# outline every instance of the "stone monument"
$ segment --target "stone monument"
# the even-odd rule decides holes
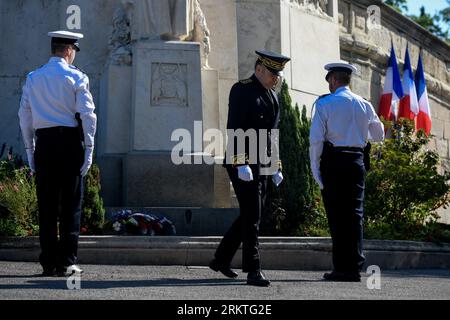
[[[122,0],[121,6],[116,9],[113,21],[113,30],[110,40],[110,56],[105,68],[102,84],[102,129],[99,133],[99,160],[112,183],[118,186],[117,197],[122,199],[122,204],[128,206],[175,207],[229,207],[230,189],[225,170],[219,165],[209,165],[202,162],[203,156],[215,157],[203,154],[203,144],[192,141],[191,148],[183,149],[191,164],[173,164],[171,157],[172,148],[180,142],[172,140],[172,133],[178,129],[186,129],[193,139],[199,135],[203,138],[203,128],[219,127],[218,110],[218,72],[208,67],[208,55],[210,51],[209,29],[198,0]],[[203,123],[199,130],[195,128],[194,123]]]

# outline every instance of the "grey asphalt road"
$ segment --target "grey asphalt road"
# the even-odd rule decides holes
[[[165,266],[122,266],[100,265],[82,265],[85,273],[81,275],[78,290],[68,290],[66,278],[48,277],[40,277],[41,268],[38,263],[0,261],[0,299],[66,300],[93,299],[115,299],[184,300],[228,300],[241,299],[245,300],[338,299],[390,300],[397,299],[450,299],[450,270],[409,270],[381,271],[380,289],[369,289],[367,283],[370,275],[364,274],[361,283],[326,282],[321,279],[324,271],[303,271],[265,270],[265,274],[273,282],[269,288],[262,288],[245,285],[246,274],[240,273],[238,278],[234,280],[227,279],[205,267]],[[75,287],[79,284],[74,278],[68,285]]]

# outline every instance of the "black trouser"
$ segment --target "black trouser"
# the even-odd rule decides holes
[[[332,251],[334,270],[338,272],[351,273],[360,273],[365,260],[363,252],[363,206],[365,182],[365,170],[363,160],[363,153],[354,151],[333,151],[332,149],[324,148],[320,165],[322,179],[324,187],[322,194],[327,215],[332,241]]]
[[[68,266],[76,263],[80,225],[82,197],[83,193],[83,180],[80,174],[80,169],[84,160],[84,153],[79,134],[77,128],[59,127],[36,130],[37,139],[35,152],[36,184],[39,214],[40,240],[41,249],[40,262],[44,269],[48,269]]]
[[[250,272],[260,270],[259,244],[258,240],[260,220],[265,201],[267,185],[267,176],[254,176],[254,180],[249,182],[242,181],[238,177],[238,170],[228,165],[227,170],[240,206],[240,214],[226,233],[216,251],[215,256],[218,263],[225,266],[229,266],[233,258],[241,243],[242,243],[242,268],[243,272]]]

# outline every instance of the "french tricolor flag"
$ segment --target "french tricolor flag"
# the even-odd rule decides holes
[[[412,120],[416,117],[419,112],[418,97],[417,99],[416,87],[414,82],[414,78],[411,66],[409,54],[407,46],[405,56],[405,61],[403,73],[403,89],[404,95],[400,101],[398,114],[398,118],[407,118]]]
[[[420,54],[419,56],[418,64],[415,76],[415,82],[418,100],[419,112],[416,118],[416,130],[423,129],[428,136],[431,130],[431,115],[428,97],[422,61]]]
[[[391,51],[388,68],[386,72],[386,76],[384,86],[383,93],[381,97],[379,108],[379,116],[384,118],[386,120],[396,120],[397,116],[398,108],[398,103],[403,96],[403,90],[400,75],[397,64],[396,57],[393,45],[391,45]]]

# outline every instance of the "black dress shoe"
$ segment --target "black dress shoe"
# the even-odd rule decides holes
[[[329,273],[325,273],[323,277],[324,279],[330,281],[349,282],[360,282],[361,278],[359,273],[346,273],[334,271],[333,271]]]
[[[270,285],[270,281],[269,280],[265,278],[264,274],[260,271],[252,271],[254,272],[249,272],[247,276],[247,284],[250,285],[266,287]]]
[[[211,269],[217,272],[219,271],[224,275],[229,278],[235,278],[239,275],[228,266],[225,266],[221,265],[214,259],[210,262],[209,267]]]

